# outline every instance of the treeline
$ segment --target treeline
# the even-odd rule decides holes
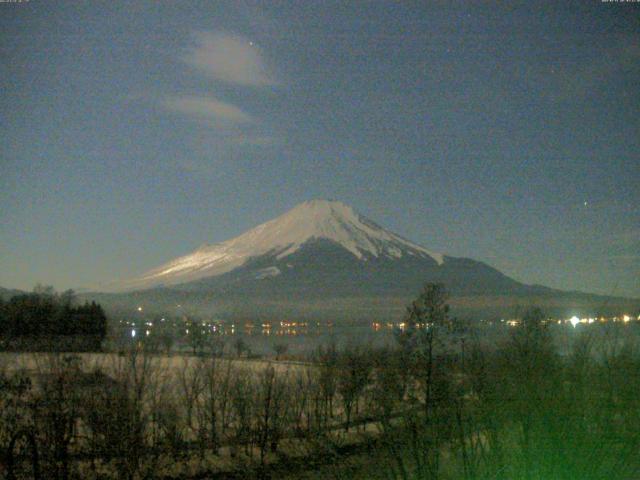
[[[431,284],[407,310],[404,331],[398,332],[396,346],[380,349],[353,344],[339,350],[331,344],[318,349],[307,364],[288,366],[274,362],[243,362],[211,356],[175,357],[157,356],[139,347],[121,355],[72,357],[57,355],[39,357],[37,372],[6,371],[0,378],[0,446],[5,471],[14,477],[66,478],[227,478],[284,478],[302,463],[320,466],[338,464],[344,451],[367,447],[365,460],[346,469],[327,467],[327,478],[398,479],[633,479],[640,473],[640,353],[633,347],[631,326],[607,325],[600,340],[587,333],[574,343],[567,357],[556,353],[549,324],[540,310],[528,310],[501,345],[486,345],[471,326],[450,319],[444,288]]]
[[[107,332],[107,319],[102,307],[94,302],[78,305],[73,291],[69,290],[59,294],[50,287],[38,287],[31,293],[16,295],[6,302],[0,299],[0,341],[3,348],[24,350],[41,349],[66,349],[99,350]]]

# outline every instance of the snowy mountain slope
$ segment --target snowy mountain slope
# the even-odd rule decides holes
[[[227,273],[246,264],[252,259],[265,255],[269,255],[281,260],[293,254],[310,241],[320,239],[335,243],[347,251],[357,260],[363,262],[378,258],[400,259],[404,257],[413,257],[427,260],[435,265],[443,265],[444,256],[429,251],[379,226],[365,217],[358,214],[350,207],[338,201],[314,200],[300,204],[279,217],[260,225],[233,239],[213,245],[204,245],[192,253],[178,258],[118,286],[117,290],[131,290],[182,284]],[[257,274],[263,278],[276,275],[275,270]]]
[[[384,255],[364,257],[360,259],[337,243],[323,238],[311,239],[293,253],[279,260],[277,254],[267,254],[253,258],[244,265],[226,273],[170,287],[174,290],[197,292],[212,296],[243,299],[279,299],[283,300],[321,298],[402,296],[414,294],[427,280],[445,283],[453,293],[478,294],[497,291],[504,292],[522,291],[523,285],[485,264],[472,260],[445,256],[441,265],[428,256],[406,255],[395,257]]]
[[[459,312],[483,312],[496,318],[512,315],[517,306],[536,305],[561,315],[579,312],[602,313],[603,304],[613,313],[637,310],[637,301],[572,292],[564,292],[541,286],[521,283],[480,261],[435,254],[375,224],[342,203],[316,200],[301,204],[286,213],[235,238],[218,244],[203,246],[190,254],[171,261],[133,280],[109,288],[117,293],[97,293],[83,295],[84,299],[97,301],[115,311],[129,311],[145,304],[145,310],[161,313],[179,311],[241,319],[295,317],[321,319],[361,320],[401,318],[405,307],[426,282],[442,282],[448,289]]]

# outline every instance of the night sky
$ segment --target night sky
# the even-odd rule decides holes
[[[278,2],[270,8],[261,2],[24,1],[0,4],[1,117],[0,170],[0,286],[29,289],[39,282],[61,289],[93,286],[116,279],[132,277],[205,243],[226,240],[311,198],[329,198],[343,201],[380,224],[432,250],[482,260],[518,280],[559,288],[640,297],[640,3],[570,2],[498,2],[501,6],[471,6],[471,2],[418,2],[413,6],[379,2]]]

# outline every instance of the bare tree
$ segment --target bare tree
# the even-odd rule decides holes
[[[241,357],[244,353],[248,351],[248,347],[246,343],[243,338],[238,337],[234,343],[234,348],[236,352],[237,357]]]
[[[305,424],[305,415],[309,421],[310,410],[309,407],[312,401],[312,397],[311,393],[313,388],[313,384],[315,380],[311,372],[312,367],[305,367],[302,371],[296,372],[290,381],[290,399],[288,411],[288,419],[293,428],[296,435],[301,436],[309,424]]]
[[[277,361],[281,360],[282,356],[288,351],[288,345],[285,343],[276,343],[273,347],[274,351],[276,355],[276,359]]]
[[[390,429],[393,415],[402,408],[410,381],[407,366],[406,357],[403,350],[386,348],[376,351],[372,358],[374,370],[373,375],[373,383],[371,391],[371,406],[374,417],[380,420],[383,429]]]
[[[332,343],[325,347],[320,346],[316,355],[319,371],[318,381],[322,395],[320,401],[322,410],[321,414],[316,417],[324,420],[323,428],[327,427],[328,423],[333,417],[333,404],[337,389],[337,383],[338,355],[335,343]]]
[[[38,457],[39,451],[35,438],[36,432],[33,424],[30,407],[33,396],[33,387],[31,379],[25,372],[6,372],[4,367],[0,373],[0,448],[2,463],[6,465],[6,478],[11,479],[16,477],[15,472],[19,467],[19,459],[24,455],[21,455],[24,450],[30,450],[31,468],[34,478],[38,478],[40,474],[40,462]]]
[[[105,448],[114,451],[120,478],[132,479],[139,475],[151,477],[157,466],[158,456],[146,456],[150,431],[153,424],[153,413],[150,408],[153,399],[159,392],[159,386],[163,379],[152,362],[152,357],[142,349],[133,348],[124,356],[112,357],[113,361],[111,372],[118,387],[115,391],[115,397],[112,391],[106,394],[104,409],[112,418],[112,424],[96,418],[98,424],[114,441]]]
[[[230,423],[233,434],[232,442],[233,446],[244,446],[246,455],[250,453],[250,445],[252,426],[253,409],[254,387],[252,381],[252,374],[244,368],[239,368],[235,370],[230,389],[230,397],[233,416]]]
[[[65,480],[71,475],[70,466],[70,446],[76,434],[77,422],[80,415],[80,399],[78,387],[78,382],[81,376],[81,366],[79,356],[64,356],[60,354],[49,354],[47,358],[47,369],[40,371],[40,389],[34,404],[34,421],[39,434],[44,438],[43,445],[48,446],[45,451],[48,468],[48,474],[53,478]]]
[[[359,346],[348,346],[345,350],[341,352],[338,358],[338,378],[337,387],[341,397],[345,416],[345,431],[349,431],[352,419],[351,417],[355,406],[356,415],[358,411],[360,397],[369,383],[372,366],[369,357],[369,349]]]
[[[273,366],[269,365],[260,372],[255,395],[255,427],[259,451],[260,473],[264,470],[266,454],[269,449],[274,452],[277,450],[278,443],[282,435],[285,417],[286,379],[280,378]]]
[[[221,445],[220,436],[225,430],[229,402],[230,382],[232,374],[231,363],[217,358],[203,359],[201,400],[197,405],[200,443],[216,453]]]
[[[194,422],[194,410],[201,394],[204,388],[204,369],[201,361],[195,360],[188,357],[183,357],[181,365],[178,372],[178,380],[181,390],[183,401],[182,402],[186,412],[186,425],[189,430],[193,431],[197,428]]]

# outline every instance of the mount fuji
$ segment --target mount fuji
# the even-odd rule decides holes
[[[182,284],[209,277],[217,276],[251,264],[261,257],[272,258],[274,265],[255,272],[257,280],[278,275],[282,272],[276,265],[288,257],[298,254],[319,243],[328,243],[349,253],[358,261],[363,262],[376,259],[401,259],[408,256],[439,265],[444,264],[444,256],[430,251],[380,227],[372,221],[358,214],[350,207],[338,201],[312,200],[301,204],[282,215],[254,228],[235,238],[218,244],[204,245],[193,252],[169,262],[121,285],[125,289],[135,289]]]
[[[112,285],[110,290],[119,294],[101,294],[100,302],[122,306],[135,302],[162,308],[178,304],[188,306],[202,313],[235,316],[280,316],[284,315],[366,317],[397,317],[408,300],[414,297],[425,282],[443,282],[452,295],[454,303],[464,308],[510,308],[527,303],[565,305],[590,303],[596,305],[605,298],[587,294],[563,292],[545,287],[520,283],[483,262],[436,253],[387,230],[338,201],[312,200],[301,204],[280,216],[227,241],[203,245],[189,254],[176,258],[135,278]]]

